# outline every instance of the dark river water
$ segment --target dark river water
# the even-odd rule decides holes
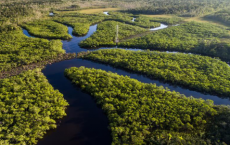
[[[181,93],[187,96],[192,96],[196,98],[210,99],[214,101],[215,104],[219,105],[221,104],[230,105],[229,99],[220,98],[216,96],[201,93],[187,89],[161,82],[157,80],[152,80],[144,76],[133,73],[112,67],[113,66],[98,63],[91,61],[79,59],[73,59],[56,63],[49,65],[42,71],[49,81],[52,86],[57,89],[63,94],[65,99],[69,102],[70,105],[67,110],[67,116],[62,119],[60,125],[54,130],[49,131],[43,139],[39,141],[38,145],[110,145],[112,140],[111,137],[110,132],[108,128],[109,124],[106,116],[100,108],[95,102],[91,96],[84,92],[82,92],[80,88],[74,86],[64,75],[64,70],[67,68],[84,66],[90,68],[102,69],[102,70],[114,72],[120,75],[126,75],[145,83],[155,83],[159,86],[163,86]],[[78,43],[87,38],[95,32],[97,28],[97,25],[92,25],[87,35],[82,37],[77,37],[73,36],[72,40],[63,41],[63,49],[65,49],[67,53],[73,52],[77,53],[83,51],[87,51],[87,49],[81,48]],[[30,37],[32,36],[25,30],[23,30],[24,34]],[[72,28],[68,26],[69,34],[73,35],[72,34]],[[137,49],[129,49],[132,50],[139,50]]]

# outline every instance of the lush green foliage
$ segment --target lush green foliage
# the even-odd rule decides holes
[[[3,25],[8,25],[9,23],[18,24],[25,21],[30,21],[34,19],[38,19],[46,16],[50,10],[51,6],[53,8],[61,7],[59,6],[64,4],[62,0],[22,0],[24,1],[18,0],[0,0],[0,26]]]
[[[119,35],[118,37],[120,40],[129,36],[145,32],[148,30],[139,27],[121,23],[120,22],[110,21],[106,21],[99,24],[98,25],[97,31],[95,33],[85,40],[81,42],[80,41],[80,46],[85,47],[89,47],[108,46],[112,46],[116,45],[115,41],[116,33],[116,26],[119,25]]]
[[[17,22],[16,21],[18,17],[23,17],[31,15],[32,9],[31,7],[20,4],[13,5],[11,4],[1,5],[0,3],[0,25],[1,25],[7,21]]]
[[[1,31],[5,31],[0,34],[0,72],[5,71],[7,71],[18,66],[27,65],[25,64],[35,63],[39,61],[46,60],[54,58],[59,54],[62,54],[66,52],[62,49],[62,44],[60,40],[51,40],[51,41],[44,39],[34,38],[30,38],[26,36],[22,33],[22,30],[18,27],[9,26]]]
[[[191,22],[190,23],[180,24],[182,25],[176,27],[172,27],[152,33],[140,38],[131,39],[125,42],[120,43],[119,45],[121,46],[128,47],[143,48],[147,49],[164,50],[178,51],[198,53],[211,56],[219,57],[225,59],[229,59],[230,57],[230,44],[225,42],[222,42],[221,39],[224,38],[229,40],[230,35],[226,29],[213,25],[205,23],[201,23]]]
[[[160,25],[161,24],[157,22],[153,22],[151,17],[139,16],[135,19],[134,25],[136,25],[142,27],[151,29],[149,28],[152,28],[159,27]]]
[[[114,66],[123,68],[150,76],[152,78],[162,79],[166,81],[172,82],[173,84],[177,84],[201,91],[218,94],[221,95],[230,96],[230,67],[226,63],[219,60],[208,57],[198,55],[178,53],[155,52],[145,51],[131,51],[119,49],[105,49],[101,50],[94,51],[82,56],[82,58],[103,62]]]
[[[102,14],[83,14],[74,12],[72,13],[60,13],[55,15],[54,20],[55,21],[72,26],[74,28],[73,33],[74,35],[81,36],[87,34],[87,33],[89,29],[90,25],[95,24],[101,22],[105,19],[106,15]]]
[[[229,144],[229,139],[224,137],[228,137],[229,133],[229,108],[214,106],[212,101],[209,100],[205,101],[201,99],[195,99],[191,97],[188,98],[176,92],[172,92],[162,87],[158,87],[154,84],[148,84],[142,83],[134,79],[131,79],[127,76],[120,76],[113,73],[100,70],[86,68],[82,67],[78,68],[74,68],[66,69],[65,74],[71,79],[73,83],[79,86],[96,98],[97,103],[102,106],[102,109],[106,112],[110,122],[110,128],[112,132],[113,142],[112,144],[131,144],[135,145],[142,144],[154,145],[159,144],[181,144],[185,145],[192,144],[216,144],[214,143],[223,144],[219,142],[225,141]],[[225,130],[221,124],[221,120],[225,125]],[[208,132],[213,129],[217,129],[213,132]],[[215,108],[221,108],[220,111]]]
[[[230,25],[230,10],[228,9],[220,11],[219,11],[213,14],[206,16],[206,18],[212,19],[217,21],[220,22]]]
[[[183,18],[178,17],[174,16],[174,17],[167,18],[161,17],[152,17],[151,21],[158,22],[170,25],[175,25],[181,23],[183,20]]]
[[[90,25],[102,22],[103,21],[112,21],[110,20],[121,22],[132,25],[137,26],[144,28],[152,28],[160,26],[160,22],[162,22],[168,24],[176,24],[180,22],[181,22],[182,19],[178,18],[154,18],[143,16],[134,16],[130,14],[117,12],[109,12],[109,15],[105,15],[100,13],[98,14],[84,14],[75,12],[71,12],[69,13],[59,13],[55,15],[54,20],[55,21],[72,26],[73,28],[74,26],[73,34],[79,36],[85,35],[88,32]],[[136,20],[134,22],[132,21],[133,17],[136,17]]]
[[[48,20],[42,20],[38,21],[35,21],[23,24],[22,26],[29,31],[32,35],[43,38],[58,39],[68,39],[72,38],[72,36],[68,34],[68,28],[65,26],[56,22]]]
[[[109,11],[109,15],[106,17],[109,19],[120,21],[120,22],[133,23],[132,21],[133,17],[133,15],[129,13],[123,13],[115,11]]]
[[[229,8],[230,4],[230,2],[227,0],[220,0],[222,1],[216,0],[191,0],[187,1],[181,0],[172,0],[174,1],[168,0],[153,0],[155,1],[145,0],[148,2],[147,6],[141,6],[136,8],[132,8],[125,11],[127,12],[135,14],[175,14],[181,16],[189,17],[194,16],[198,16],[206,14],[214,11],[223,9],[224,8]]]
[[[139,26],[145,28],[150,28],[159,27],[161,23],[152,21],[154,19],[150,17],[140,16],[132,16],[131,14],[116,12],[109,12],[110,15],[106,18],[109,19],[117,21],[124,22],[131,25]],[[137,17],[134,22],[132,21],[133,17]]]
[[[5,145],[14,144],[21,145],[32,144],[36,144],[38,139],[42,139],[47,130],[51,129],[56,128],[56,120],[61,118],[66,115],[65,109],[68,104],[64,99],[62,94],[58,91],[53,89],[53,88],[48,82],[45,77],[41,72],[41,70],[37,69],[36,70],[25,72],[17,76],[11,77],[6,79],[0,80],[0,137],[0,144]]]

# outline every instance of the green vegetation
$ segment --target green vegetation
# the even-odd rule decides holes
[[[162,23],[170,25],[181,23],[183,20],[183,18],[177,17],[175,16],[167,18],[159,17],[151,17],[140,15],[133,15],[128,13],[116,12],[109,12],[111,19],[114,20],[127,23],[133,25],[139,26],[145,28],[150,28],[159,27],[160,25],[160,23]],[[134,22],[132,20],[134,16],[136,18]]]
[[[133,17],[133,14],[127,13],[123,13],[115,11],[109,11],[109,15],[108,14],[107,19],[109,17],[110,19],[120,21],[120,22],[133,23],[132,21]]]
[[[9,26],[0,29],[1,33],[0,34],[0,72],[9,70],[16,67],[29,64],[31,63],[35,63],[40,61],[52,59],[56,58],[59,54],[64,54],[66,51],[62,49],[62,44],[60,40],[51,40],[51,41],[44,39],[34,38],[30,38],[26,36],[22,33],[22,29],[19,27],[9,25]]]
[[[85,55],[78,54],[81,58],[88,59],[101,62],[126,69],[144,74],[152,78],[159,79],[184,86],[203,92],[213,93],[219,95],[230,96],[230,68],[227,63],[223,62],[219,60],[208,57],[197,55],[192,54],[174,53],[159,52],[141,51],[131,51],[119,49],[104,49],[91,52]]]
[[[159,27],[161,22],[168,24],[176,24],[182,21],[182,19],[177,17],[171,18],[154,18],[143,16],[134,16],[131,14],[116,12],[109,12],[110,16],[109,14],[108,16],[101,13],[97,14],[84,14],[76,12],[70,12],[68,13],[59,13],[54,16],[53,20],[57,22],[69,25],[73,27],[74,28],[73,33],[74,35],[81,36],[87,34],[88,31],[90,26],[91,25],[105,21],[116,21],[121,22],[132,25],[137,26],[144,28],[150,28]],[[135,22],[132,21],[133,17],[137,17],[136,18]]]
[[[24,72],[17,76],[12,77],[5,79],[0,80],[0,137],[0,144],[5,145],[10,145],[14,144],[21,145],[32,144],[36,144],[38,139],[42,139],[47,130],[56,128],[56,120],[61,118],[66,115],[65,109],[68,104],[64,99],[62,94],[58,90],[54,90],[52,86],[48,82],[43,74],[42,74],[40,69],[36,69],[36,70]]]
[[[183,18],[178,17],[174,16],[170,18],[158,17],[152,17],[151,21],[163,23],[169,25],[173,25],[178,24],[182,22],[183,22]]]
[[[43,18],[47,16],[51,8],[54,9],[65,6],[65,3],[61,0],[22,0],[24,1],[18,0],[0,0],[0,26],[4,25],[15,24],[19,24],[26,21],[30,21]]]
[[[89,38],[81,42],[82,47],[114,46],[116,25],[119,24],[119,40],[126,41],[118,44],[120,46],[148,49],[165,50],[197,53],[230,60],[230,35],[226,29],[208,24],[188,23],[155,32],[149,31],[145,28],[157,27],[162,23],[171,25],[181,23],[184,19],[176,16],[191,17],[186,20],[191,20],[193,16],[201,16],[216,12],[208,17],[228,24],[230,1],[226,0],[104,0],[97,1],[83,0],[0,0],[0,136],[0,145],[8,145],[12,144],[23,145],[37,144],[38,140],[44,137],[47,131],[56,127],[56,121],[66,115],[65,110],[68,104],[64,99],[62,94],[51,86],[39,69],[29,70],[66,59],[74,58],[76,54],[66,54],[62,47],[61,40],[49,40],[37,38],[30,38],[23,35],[22,30],[19,26],[25,27],[32,34],[39,37],[53,39],[68,39],[72,37],[67,32],[67,27],[61,24],[71,25],[74,29],[73,34],[79,36],[86,35],[91,25],[99,23],[97,31]],[[211,100],[194,99],[155,85],[142,83],[136,80],[109,72],[81,67],[66,69],[65,74],[76,84],[96,98],[97,102],[107,114],[110,122],[110,128],[112,132],[113,144],[141,144],[156,145],[165,144],[199,145],[218,144],[223,145],[230,144],[230,108],[225,106],[215,106]],[[156,78],[203,92],[229,97],[230,91],[230,67],[218,59],[189,54],[170,54],[158,52],[134,52],[115,49],[113,50],[103,50],[92,52],[79,53],[79,57],[113,65],[125,69],[144,74],[152,78]],[[174,14],[167,18],[148,17],[139,14]],[[82,14],[96,12],[118,10],[117,6],[124,11],[110,13],[109,17],[101,13],[95,14]],[[54,12],[55,16],[49,17],[49,12]],[[102,9],[108,7],[114,7],[111,9]],[[86,9],[96,7],[100,9]],[[137,19],[132,23],[133,17]],[[136,39],[129,38],[140,37]]]
[[[81,87],[85,91],[86,91],[96,98],[97,103],[102,106],[102,108],[106,113],[109,119],[113,140],[112,144],[134,144],[132,145],[143,144],[153,145],[160,144],[174,144],[191,145],[198,144],[202,145],[209,144],[220,144],[225,145],[230,143],[229,136],[230,132],[229,131],[230,127],[229,122],[230,108],[222,106],[215,106],[211,100],[205,101],[201,99],[196,99],[192,97],[188,98],[176,92],[165,89],[162,87],[158,87],[154,84],[148,84],[142,83],[134,79],[131,79],[127,76],[122,76],[109,72],[81,67],[79,68],[74,67],[65,70],[65,75],[71,79],[73,83]]]
[[[81,42],[80,41],[80,46],[83,47],[91,47],[108,46],[112,46],[116,45],[115,41],[116,33],[116,26],[119,25],[119,36],[118,36],[120,40],[129,36],[145,32],[148,30],[139,27],[121,23],[120,22],[110,21],[106,21],[99,24],[98,25],[97,30],[95,33],[85,40]]]
[[[213,14],[209,15],[204,18],[206,18],[220,22],[222,22],[222,23],[230,25],[230,10],[228,9],[220,11],[219,11]]]
[[[188,52],[197,53],[210,56],[219,57],[222,59],[230,59],[230,44],[226,41],[222,41],[223,38],[229,40],[230,36],[227,30],[221,27],[205,23],[188,22],[176,27],[172,27],[152,33],[140,38],[131,39],[125,42],[120,42],[119,46],[139,48],[147,49],[162,50],[179,51],[184,52]]]
[[[107,18],[107,19],[117,21],[124,22],[128,24],[138,26],[144,28],[150,28],[159,27],[160,25],[160,23],[152,21],[152,18],[151,17],[139,16],[134,16],[131,14],[116,12],[109,12],[110,15]],[[132,21],[133,17],[137,17],[135,21],[134,22]]]
[[[54,21],[72,26],[74,28],[73,33],[74,35],[81,36],[86,35],[88,31],[91,24],[92,25],[101,22],[105,19],[106,15],[102,14],[85,14],[74,12],[72,13],[60,13],[54,16]]]
[[[156,22],[153,22],[151,17],[139,16],[135,19],[134,25],[135,25],[145,28],[150,28],[148,29],[158,27],[160,26],[160,23]]]
[[[43,38],[56,39],[68,39],[72,38],[72,36],[68,34],[68,28],[65,26],[56,22],[48,20],[41,20],[39,21],[35,21],[23,24],[22,26],[29,31],[29,33],[35,36]]]
[[[152,1],[146,0],[142,0],[142,5],[138,7],[132,8],[128,8],[128,9],[124,11],[127,12],[135,14],[153,14],[157,15],[162,14],[175,14],[179,16],[188,17],[201,16],[215,11],[224,9],[225,8],[229,8],[230,6],[230,2],[227,0],[220,0],[222,1],[216,0],[191,0],[187,1],[181,0],[173,0],[175,1],[167,0],[156,0]],[[145,2],[148,4],[144,5],[144,3]]]
[[[6,22],[9,21],[16,22],[18,17],[25,17],[31,15],[32,9],[32,8],[28,6],[24,6],[20,4],[18,5],[14,5],[14,6],[9,4],[7,5],[0,5],[0,25],[2,25]]]

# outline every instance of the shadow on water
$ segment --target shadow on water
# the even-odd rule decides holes
[[[29,37],[34,38],[36,38],[30,34],[29,33],[26,29],[21,29],[23,30],[23,34]]]
[[[62,41],[63,45],[63,49],[65,49],[67,53],[75,53],[73,52],[77,53],[82,51],[86,51],[86,49],[82,48],[78,45],[81,41],[91,36],[97,29],[97,24],[95,25],[90,26],[90,28],[88,32],[85,36],[79,37],[77,37],[72,34],[73,30],[73,28],[69,26],[68,27],[68,32],[73,38],[69,40],[64,40]]]
[[[88,94],[81,91],[81,89],[73,85],[64,75],[64,70],[67,68],[84,66],[90,68],[100,69],[117,73],[120,75],[126,75],[145,83],[155,83],[159,86],[163,86],[181,93],[187,96],[193,96],[196,98],[210,99],[214,101],[214,103],[218,105],[222,104],[226,105],[230,105],[230,101],[227,99],[222,99],[216,96],[211,95],[207,95],[194,91],[175,86],[155,80],[152,80],[144,76],[126,71],[120,69],[114,68],[108,65],[98,63],[91,61],[79,59],[73,59],[56,63],[49,65],[42,71],[49,81],[52,86],[57,89],[63,94],[65,99],[69,102],[70,105],[67,110],[67,116],[62,119],[60,125],[54,130],[49,131],[47,135],[43,139],[39,141],[38,145],[52,145],[50,144],[59,145],[110,145],[112,140],[110,131],[108,129],[109,124],[108,120],[106,116],[100,108],[96,104],[92,97]],[[83,51],[87,51],[87,49],[81,48],[78,44],[83,40],[91,36],[97,29],[97,25],[92,25],[87,35],[82,37],[77,37],[72,35],[73,28],[68,27],[69,33],[74,37],[70,40],[63,40],[63,49],[65,49],[67,53],[73,52],[77,53]],[[30,36],[26,30],[22,30],[24,34],[30,37]],[[130,49],[133,50],[141,50],[139,49]]]
[[[108,127],[108,120],[103,112],[96,104],[92,97],[86,93],[82,92],[80,88],[76,87],[64,76],[64,72],[65,68],[73,66],[74,63],[70,62],[78,59],[76,59],[69,61],[64,61],[62,64],[56,63],[53,65],[48,65],[43,71],[44,75],[46,76],[50,83],[54,88],[59,90],[64,95],[65,99],[69,102],[70,106],[68,108],[66,113],[69,114],[65,118],[61,120],[61,124],[57,129],[53,130],[43,139],[39,141],[38,145],[52,145],[50,144],[61,145],[107,145],[111,144],[111,137],[110,132],[107,127]],[[80,62],[81,65],[84,62]]]

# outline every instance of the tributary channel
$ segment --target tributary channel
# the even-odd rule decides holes
[[[86,93],[81,91],[81,89],[73,85],[69,79],[64,76],[64,70],[67,68],[84,66],[90,68],[103,69],[101,70],[110,71],[116,73],[120,75],[126,75],[145,83],[155,83],[159,86],[163,86],[187,96],[192,96],[196,98],[210,99],[214,101],[214,104],[221,105],[219,104],[230,105],[229,99],[222,98],[212,95],[204,94],[194,91],[166,83],[161,82],[157,80],[153,80],[141,75],[115,68],[109,65],[102,64],[91,61],[79,59],[74,59],[70,60],[67,60],[49,65],[42,71],[47,78],[49,82],[53,87],[61,92],[70,105],[67,110],[67,116],[62,119],[58,125],[57,129],[49,131],[43,139],[39,141],[38,145],[110,145],[112,140],[109,129],[108,130],[109,123],[107,118],[100,107],[96,105],[95,101],[90,95]],[[91,36],[97,29],[97,25],[91,25],[87,35],[81,37],[77,37],[72,35],[73,27],[68,27],[69,34],[73,37],[71,40],[63,40],[63,49],[65,49],[67,53],[77,53],[83,51],[87,51],[87,49],[81,48],[78,44],[83,40]],[[23,33],[29,37],[33,37],[26,31],[28,30],[23,29]],[[166,26],[162,25],[162,28],[167,28]],[[139,50],[137,49],[128,49],[131,50]],[[155,30],[159,30],[159,28],[155,28]]]

